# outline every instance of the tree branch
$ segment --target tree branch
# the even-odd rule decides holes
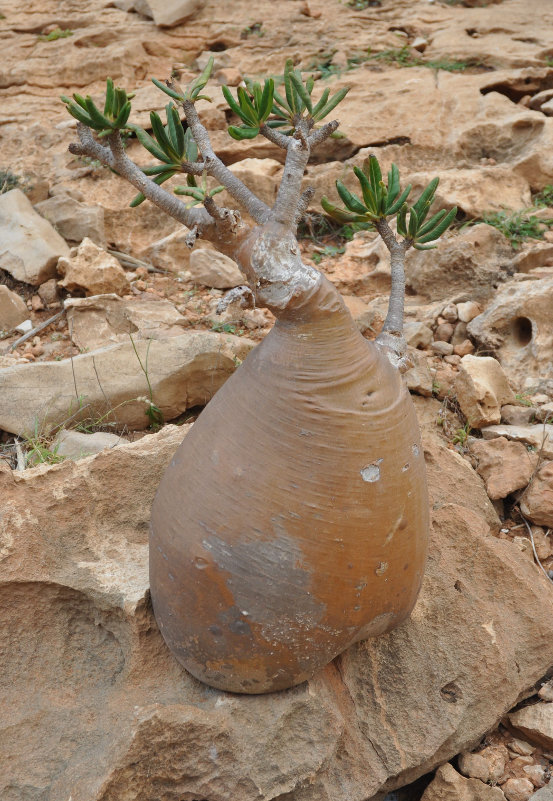
[[[265,122],[260,128],[260,132],[263,136],[281,149],[287,150],[292,137],[290,137],[270,127]]]
[[[406,357],[407,347],[403,333],[405,286],[405,255],[411,244],[411,240],[405,239],[398,242],[386,219],[382,218],[375,222],[375,226],[389,251],[391,258],[391,287],[387,315],[381,332],[376,338],[375,343],[386,352],[391,362],[401,370],[408,366]]]
[[[297,205],[295,222],[296,228],[299,223],[304,215],[307,209],[309,204],[315,193],[314,187],[307,187],[302,194]]]
[[[310,154],[308,135],[309,130],[308,120],[298,120],[295,134],[290,139],[284,169],[273,210],[272,216],[276,222],[288,227],[293,227],[295,220],[301,192],[301,186],[305,170]]]
[[[325,124],[323,127],[314,131],[309,137],[309,144],[311,149],[313,149],[329,137],[339,126],[339,121],[335,120]]]
[[[203,156],[204,169],[221,184],[225,187],[235,200],[245,207],[254,220],[258,223],[266,222],[270,214],[270,208],[245,186],[242,181],[231,172],[216,155],[212,148],[208,132],[201,122],[193,102],[186,99],[182,104],[191,133]]]

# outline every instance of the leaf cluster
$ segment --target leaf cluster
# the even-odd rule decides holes
[[[66,96],[61,97],[69,113],[78,121],[97,132],[100,139],[126,127],[131,109],[131,100],[134,94],[128,94],[125,90],[115,86],[112,79],[108,77],[103,114],[98,108],[88,94],[85,99],[77,93],[73,94],[73,99]]]
[[[236,100],[226,85],[221,89],[231,110],[242,120],[242,125],[229,127],[229,135],[238,140],[254,138],[259,132],[261,125],[266,123],[268,127],[286,129],[281,132],[287,135],[292,134],[301,118],[308,119],[314,123],[322,121],[345,97],[350,88],[343,88],[330,97],[330,89],[325,89],[320,99],[315,104],[311,98],[316,80],[312,75],[304,82],[300,70],[294,68],[292,60],[288,59],[285,65],[284,73],[279,84],[283,82],[284,94],[277,91],[274,78],[265,79],[263,89],[260,84],[245,79],[246,88],[238,87]]]
[[[354,172],[360,184],[362,198],[349,191],[341,181],[336,181],[337,191],[346,208],[340,208],[331,203],[326,197],[322,197],[321,204],[325,212],[342,224],[353,223],[374,223],[397,214],[397,228],[398,234],[411,242],[416,249],[426,250],[436,246],[426,244],[436,240],[445,232],[455,217],[457,211],[456,206],[448,212],[441,210],[427,220],[430,207],[433,202],[439,179],[433,179],[410,208],[406,202],[412,188],[410,184],[402,191],[400,185],[400,179],[398,167],[394,163],[388,173],[386,184],[382,178],[381,170],[377,157],[371,154],[364,162],[362,168],[354,167]]]
[[[200,75],[184,90],[173,82],[169,85],[157,79],[152,79],[153,83],[160,89],[174,100],[179,102],[194,101],[203,99],[211,102],[211,97],[201,94],[209,79],[213,68],[214,58],[210,57],[206,66]]]

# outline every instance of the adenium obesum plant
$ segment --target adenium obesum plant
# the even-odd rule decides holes
[[[362,338],[336,289],[319,271],[302,262],[295,231],[314,193],[301,186],[311,151],[336,132],[338,121],[323,122],[345,96],[347,89],[312,100],[316,84],[287,61],[282,79],[240,85],[236,98],[226,86],[221,90],[237,122],[228,131],[237,140],[263,136],[285,152],[283,175],[272,208],[250,191],[217,157],[195,107],[209,79],[211,64],[184,91],[173,81],[154,81],[171,99],[166,108],[166,124],[152,111],[150,134],[129,122],[132,97],[108,80],[103,113],[89,97],[62,98],[78,123],[79,143],[70,145],[70,152],[98,159],[139,190],[132,206],[148,200],[189,228],[189,246],[200,236],[237,261],[248,284],[228,296],[270,308],[278,322],[213,398],[181,444],[161,481],[153,507],[150,546],[150,573],[153,607],[160,630],[175,656],[195,677],[223,690],[256,693],[286,688],[303,681],[353,643],[396,626],[410,613],[420,588],[427,548],[428,506],[423,458],[415,412],[400,375],[407,362],[403,336],[404,262],[408,248],[430,248],[452,221],[456,210],[429,215],[438,180],[434,179],[410,208],[407,203],[411,188],[401,189],[397,166],[392,166],[385,183],[374,155],[354,171],[360,183],[359,197],[337,182],[342,209],[323,199],[323,209],[337,220],[377,229],[390,252],[392,281],[389,309],[382,331],[373,343]],[[120,137],[123,129],[132,131],[158,163],[142,170],[128,157]],[[218,205],[214,196],[224,188],[248,212],[254,224],[245,223],[238,211]],[[172,176],[186,175],[186,184],[168,191],[161,185]],[[397,236],[388,221],[396,216]]]

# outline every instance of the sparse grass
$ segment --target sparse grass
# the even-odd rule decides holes
[[[218,333],[226,333],[235,335],[240,336],[244,334],[245,332],[244,328],[239,328],[237,322],[224,322],[213,321],[212,323],[211,330]]]
[[[338,76],[345,72],[347,72],[357,68],[362,64],[369,60],[369,54],[355,54],[347,58],[346,66],[344,67],[333,63],[334,53],[323,52],[317,58],[312,60],[308,66],[306,71],[311,71],[318,72],[320,79],[324,80],[334,76]]]
[[[501,211],[487,214],[482,217],[482,222],[494,227],[502,233],[509,241],[514,250],[519,249],[522,243],[529,239],[541,240],[545,231],[553,226],[553,220],[543,220],[534,215],[529,213],[530,210],[522,210],[517,212]],[[473,222],[479,222],[478,219]]]
[[[253,36],[261,37],[264,36],[263,23],[261,22],[256,22],[246,27],[241,31],[240,38],[243,39],[247,39]]]
[[[553,185],[546,185],[542,190],[533,197],[533,205],[538,208],[549,207],[553,207]],[[553,66],[553,62],[552,64],[549,66]]]
[[[534,405],[533,404],[528,395],[524,393],[516,393],[515,395],[515,399],[522,405],[527,407],[531,407]]]
[[[366,60],[381,61],[390,65],[394,64],[402,68],[421,66],[432,69],[453,72],[462,72],[468,68],[482,66],[481,63],[475,60],[449,60],[445,59],[431,60],[425,60],[419,56],[414,54],[408,44],[404,44],[402,47],[389,49],[375,53],[371,55],[370,50]]]
[[[345,245],[340,246],[326,245],[327,246],[315,248],[313,253],[311,257],[315,264],[319,265],[324,258],[335,257],[344,253],[345,251]]]
[[[382,3],[381,0],[348,0],[347,5],[355,10],[364,10],[371,7],[381,7]]]
[[[0,169],[0,194],[5,193],[21,185],[21,177],[13,173],[8,169]]]
[[[455,430],[452,439],[452,445],[460,445],[462,449],[465,447],[469,436],[472,430],[472,427],[469,420],[463,426]]]
[[[163,414],[160,408],[154,403],[152,386],[149,378],[148,367],[148,359],[151,342],[149,339],[144,364],[140,358],[133,337],[129,334],[132,345],[134,351],[140,366],[146,378],[149,394],[149,398],[143,399],[147,402],[146,414],[150,421],[150,428],[155,431],[162,427],[164,422]]]
[[[43,41],[48,42],[55,41],[62,38],[66,38],[72,36],[74,32],[69,29],[62,30],[61,28],[56,28],[46,35],[41,35],[38,37],[39,41]]]

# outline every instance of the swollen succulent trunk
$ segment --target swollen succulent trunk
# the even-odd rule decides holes
[[[279,310],[276,326],[209,403],[181,445],[162,479],[153,507],[150,555],[151,591],[156,618],[167,644],[184,667],[204,682],[229,692],[260,693],[286,688],[302,682],[354,642],[389,630],[407,617],[415,602],[423,575],[427,544],[428,508],[423,457],[414,409],[399,373],[379,350],[360,335],[335,288],[320,273],[308,271],[303,292],[289,292],[287,305]],[[262,252],[255,243],[249,254]],[[286,294],[284,280],[278,292]]]

